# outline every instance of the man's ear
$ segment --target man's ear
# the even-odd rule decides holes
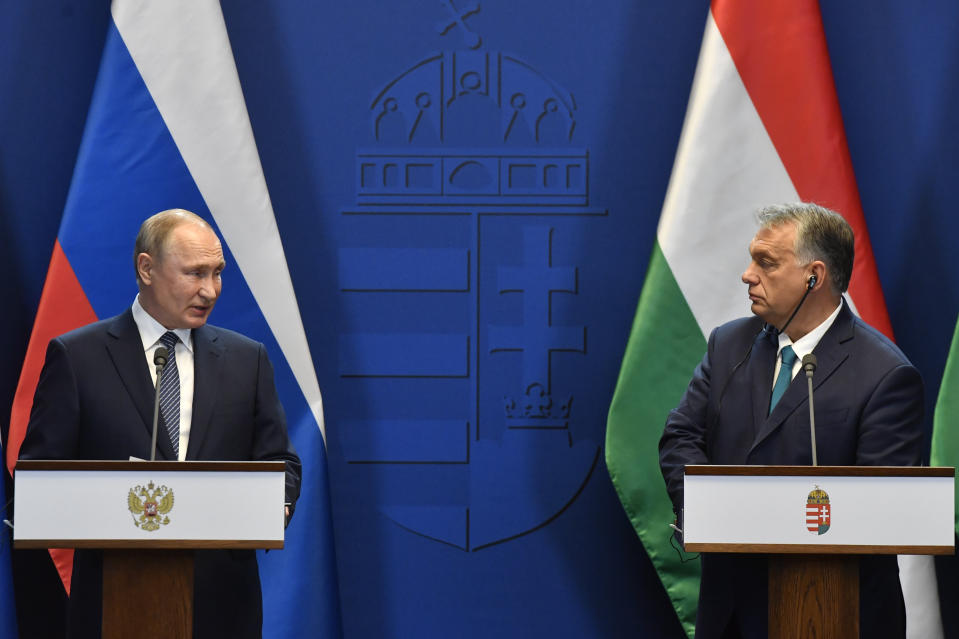
[[[155,265],[155,260],[147,253],[139,253],[137,256],[136,263],[137,271],[140,281],[147,285],[152,284],[152,272]]]
[[[810,264],[810,275],[815,277],[815,283],[811,288],[815,289],[819,288],[825,283],[826,275],[826,267],[823,261],[817,260]]]

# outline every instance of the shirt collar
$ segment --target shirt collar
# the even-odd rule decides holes
[[[141,305],[138,293],[131,307],[131,311],[142,341],[145,353],[158,343],[161,336],[168,330],[147,312]],[[192,353],[191,329],[181,328],[173,331],[188,350]]]
[[[813,352],[818,343],[837,318],[843,304],[841,300],[837,307],[823,322],[801,338],[794,342],[784,333],[780,333],[778,337],[779,342],[777,356],[785,346],[791,345],[797,356],[797,360],[801,361],[804,356]]]

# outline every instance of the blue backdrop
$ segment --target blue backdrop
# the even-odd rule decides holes
[[[558,637],[681,636],[679,625],[611,487],[602,456],[606,412],[642,283],[679,136],[707,12],[707,1],[659,2],[483,0],[468,16],[469,2],[228,1],[222,7],[324,397],[344,630],[349,637]],[[959,273],[952,248],[957,232],[959,89],[959,4],[935,0],[920,8],[893,0],[855,1],[823,5],[823,15],[841,108],[883,288],[898,342],[922,372],[927,384],[927,429],[959,306]],[[63,207],[109,21],[107,0],[48,3],[8,0],[0,4],[0,224],[3,309],[0,416],[3,431]],[[951,559],[939,562],[943,599],[956,596],[956,570]],[[959,630],[947,606],[945,620],[951,637]]]

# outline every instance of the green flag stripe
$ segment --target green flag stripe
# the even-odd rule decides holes
[[[945,369],[943,374],[935,409],[930,458],[930,466],[959,466],[959,323],[957,323]],[[957,491],[956,514],[956,529],[959,533],[959,491]]]
[[[681,562],[676,550],[670,546],[672,511],[659,466],[658,444],[668,412],[677,405],[697,365],[706,349],[706,341],[683,296],[657,241],[653,252],[608,416],[606,439],[606,461],[610,475],[628,516],[660,577],[687,634],[693,636],[699,586],[699,561]]]

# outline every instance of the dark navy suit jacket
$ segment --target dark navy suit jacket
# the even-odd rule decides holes
[[[670,412],[660,444],[660,463],[674,509],[681,514],[683,503],[683,476],[685,464],[808,465],[812,463],[806,377],[800,371],[772,412],[768,414],[778,342],[757,317],[739,319],[714,329],[708,341],[708,348],[677,408]],[[923,385],[919,373],[892,342],[854,316],[844,301],[838,316],[814,350],[818,363],[814,380],[818,464],[823,465],[916,465],[920,462]],[[766,562],[759,557],[712,554],[703,556],[703,568],[696,637],[719,637],[734,614],[747,636],[766,637]],[[860,563],[861,636],[866,637],[903,637],[906,631],[896,557],[865,557]]]
[[[131,456],[150,459],[154,389],[138,330],[129,309],[123,314],[75,330],[50,341],[38,385],[27,431],[20,453],[20,459],[81,459],[126,460]],[[299,494],[301,465],[287,434],[285,417],[275,389],[273,371],[263,345],[236,333],[209,325],[193,330],[194,372],[194,402],[186,460],[277,460],[286,462],[286,501],[294,504]],[[194,621],[195,637],[259,637],[262,621],[261,593],[255,551],[197,551],[195,566]],[[99,636],[102,579],[101,557],[98,551],[76,551],[69,614],[71,637]],[[159,428],[157,459],[175,459],[170,440],[163,427]]]

